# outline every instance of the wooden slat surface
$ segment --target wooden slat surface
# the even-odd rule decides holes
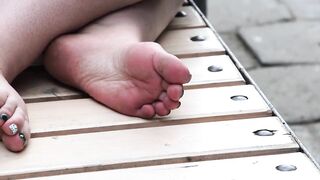
[[[291,153],[287,154],[273,155],[230,159],[200,162],[186,163],[167,165],[126,169],[104,171],[84,173],[57,176],[42,178],[48,180],[54,179],[61,180],[77,179],[78,180],[84,179],[106,180],[104,179],[113,180],[127,180],[129,176],[131,180],[137,180],[199,180],[197,179],[206,180],[281,180],[279,179],[287,180],[302,180],[300,179],[316,180],[320,180],[320,174],[312,162],[302,153]],[[298,170],[294,171],[283,172],[276,170],[276,167],[282,164],[287,164],[296,166]],[[37,178],[31,180],[36,180]]]
[[[278,118],[272,117],[267,118],[218,122],[202,123],[159,127],[114,131],[40,138],[34,138],[30,140],[30,146],[24,151],[18,154],[10,152],[0,145],[1,161],[6,163],[0,163],[0,178],[5,176],[13,178],[22,177],[30,177],[38,175],[54,175],[58,174],[80,172],[101,170],[108,169],[172,163],[177,163],[210,159],[216,159],[259,155],[281,153],[295,152],[299,150],[299,147],[281,123]],[[253,132],[261,129],[269,129],[275,132],[275,136],[256,136]]]
[[[187,14],[186,15],[185,17],[175,17],[172,21],[168,26],[167,29],[184,29],[188,28],[205,27],[206,25],[205,23],[200,16],[192,6],[183,6],[180,11],[181,11]]]
[[[212,31],[208,28],[191,28],[193,29],[173,30],[165,31],[159,38],[157,41],[169,52],[181,58],[190,57],[202,56],[213,55],[220,55],[225,54],[225,50],[222,45]],[[203,41],[191,41],[190,37],[197,36],[198,35],[203,36],[207,39]]]
[[[183,59],[183,63],[188,67],[192,75],[192,79],[189,83],[185,85],[185,88],[188,89],[208,87],[226,86],[235,85],[244,85],[245,81],[229,57],[225,55],[219,56],[210,56],[191,58],[187,58]],[[223,71],[213,72],[209,71],[207,68],[211,66],[220,67]]]
[[[30,121],[32,128],[33,137],[52,135],[76,133],[129,128],[138,127],[144,127],[154,125],[161,125],[160,122],[153,120],[146,120],[138,118],[130,117],[117,113],[97,103],[90,99],[80,99],[76,100],[70,100],[35,103],[31,103],[27,104],[29,112]],[[187,90],[181,100],[182,103],[179,109],[172,111],[170,115],[160,118],[162,121],[175,120],[177,121],[172,123],[189,123],[193,122],[232,119],[270,116],[271,112],[268,106],[254,88],[253,86],[246,85],[244,86],[236,86]],[[248,101],[234,101],[229,98],[238,94],[248,96]]]

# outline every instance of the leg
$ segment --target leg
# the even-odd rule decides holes
[[[6,147],[12,151],[21,151],[24,147],[24,142],[30,138],[30,132],[28,124],[28,118],[26,108],[24,102],[14,89],[9,84],[15,77],[19,73],[24,69],[31,64],[34,59],[38,56],[49,43],[53,39],[60,34],[72,31],[109,12],[140,1],[141,0],[84,0],[79,2],[78,0],[69,0],[39,1],[35,0],[21,1],[1,1],[0,32],[1,36],[0,41],[0,115],[0,133],[1,139]]]
[[[148,0],[122,10],[113,13],[99,20],[84,28],[79,34],[62,36],[55,41],[47,50],[44,63],[48,71],[56,78],[72,86],[82,89],[97,100],[111,108],[128,115],[149,118],[156,114],[161,115],[167,115],[171,110],[179,106],[179,100],[183,92],[182,84],[190,81],[190,74],[186,67],[174,56],[167,53],[157,43],[140,43],[143,41],[153,41],[161,32],[173,17],[181,5],[183,1],[161,0]]]

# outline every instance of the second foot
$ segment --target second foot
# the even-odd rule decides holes
[[[183,96],[183,84],[190,81],[191,76],[188,70],[177,57],[167,53],[160,45],[152,42],[126,44],[125,42],[119,42],[115,43],[109,41],[103,42],[98,38],[82,35],[69,35],[58,39],[50,46],[46,54],[45,65],[48,71],[59,80],[78,88],[82,89],[95,99],[107,106],[123,114],[145,118],[150,118],[156,115],[163,116],[169,114],[172,109],[178,108],[180,105],[179,99]]]
[[[0,75],[0,136],[3,143],[7,149],[14,152],[18,152],[23,150],[26,146],[27,142],[30,138],[30,132],[27,113],[26,107],[22,99],[18,94],[9,84],[4,77]]]

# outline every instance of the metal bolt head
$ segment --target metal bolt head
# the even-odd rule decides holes
[[[187,15],[188,14],[184,11],[180,11],[174,16],[179,18],[182,17],[186,17]]]
[[[273,133],[276,131],[272,130],[265,129],[262,129],[258,130],[253,132],[253,133],[258,136],[272,136],[276,133]]]
[[[189,4],[189,2],[188,1],[184,1],[183,6],[188,6]]]
[[[223,68],[219,66],[213,65],[208,67],[208,71],[213,72],[219,72],[223,70]]]
[[[248,97],[243,95],[234,95],[236,96],[232,96],[231,99],[235,101],[243,101],[248,100]]]
[[[201,35],[196,35],[198,36],[194,36],[190,38],[192,41],[203,41],[207,39],[205,37]]]
[[[287,164],[284,164],[276,166],[276,169],[279,171],[293,171],[297,170],[297,167],[293,165]]]

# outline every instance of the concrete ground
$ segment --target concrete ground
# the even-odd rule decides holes
[[[207,0],[208,10],[207,11],[208,18],[227,44],[271,102],[273,104],[316,160],[320,164],[320,129],[320,0]]]

